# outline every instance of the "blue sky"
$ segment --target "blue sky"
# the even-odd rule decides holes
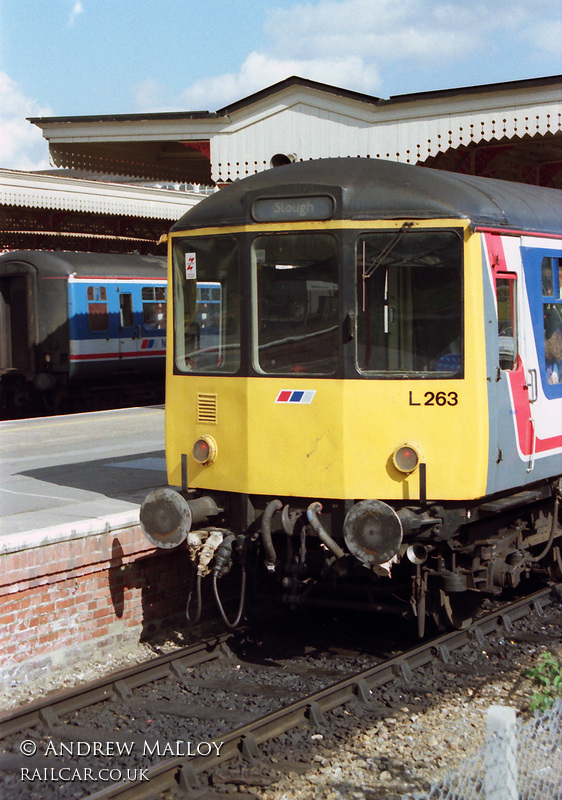
[[[297,3],[292,0],[133,0],[0,0],[0,168],[29,169],[49,167],[47,146],[37,128],[26,122],[26,117],[88,115],[176,110],[215,110],[293,74],[379,97],[544,76],[562,73],[562,15],[560,0],[513,0],[508,4],[483,0],[318,0]]]

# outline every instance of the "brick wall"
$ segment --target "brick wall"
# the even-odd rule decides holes
[[[144,537],[139,525],[129,525],[122,528],[100,533],[42,540],[38,546],[27,546],[0,554],[0,681],[16,673],[32,677],[34,670],[82,656],[87,646],[114,646],[132,640],[138,641],[159,629],[183,619],[190,576],[190,563],[186,552],[155,551]]]

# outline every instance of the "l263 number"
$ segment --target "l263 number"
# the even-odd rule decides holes
[[[412,406],[450,406],[456,406],[458,403],[458,394],[455,392],[436,392],[428,391],[423,394],[423,402],[418,402],[414,400],[412,390],[409,393],[409,405]]]

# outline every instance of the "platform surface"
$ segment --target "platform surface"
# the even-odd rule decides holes
[[[140,504],[150,489],[167,484],[164,445],[164,406],[156,406],[24,420],[0,422],[0,552],[32,538],[39,539],[47,532],[50,539],[73,532],[86,534],[104,530],[107,524],[137,524]]]

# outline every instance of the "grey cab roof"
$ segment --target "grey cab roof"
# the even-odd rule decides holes
[[[306,195],[330,194],[335,200],[334,219],[416,219],[449,218],[470,220],[472,226],[553,234],[562,234],[562,191],[530,185],[473,176],[376,159],[354,158],[332,158],[306,161],[270,169],[229,185],[189,210],[170,230],[177,231],[209,226],[225,226],[251,224],[251,204],[259,197],[296,197]]]
[[[49,276],[61,277],[75,274],[79,276],[114,277],[143,277],[166,278],[166,258],[162,257],[133,254],[116,254],[84,252],[16,250],[0,254],[0,275],[13,274],[31,267],[42,277]]]

